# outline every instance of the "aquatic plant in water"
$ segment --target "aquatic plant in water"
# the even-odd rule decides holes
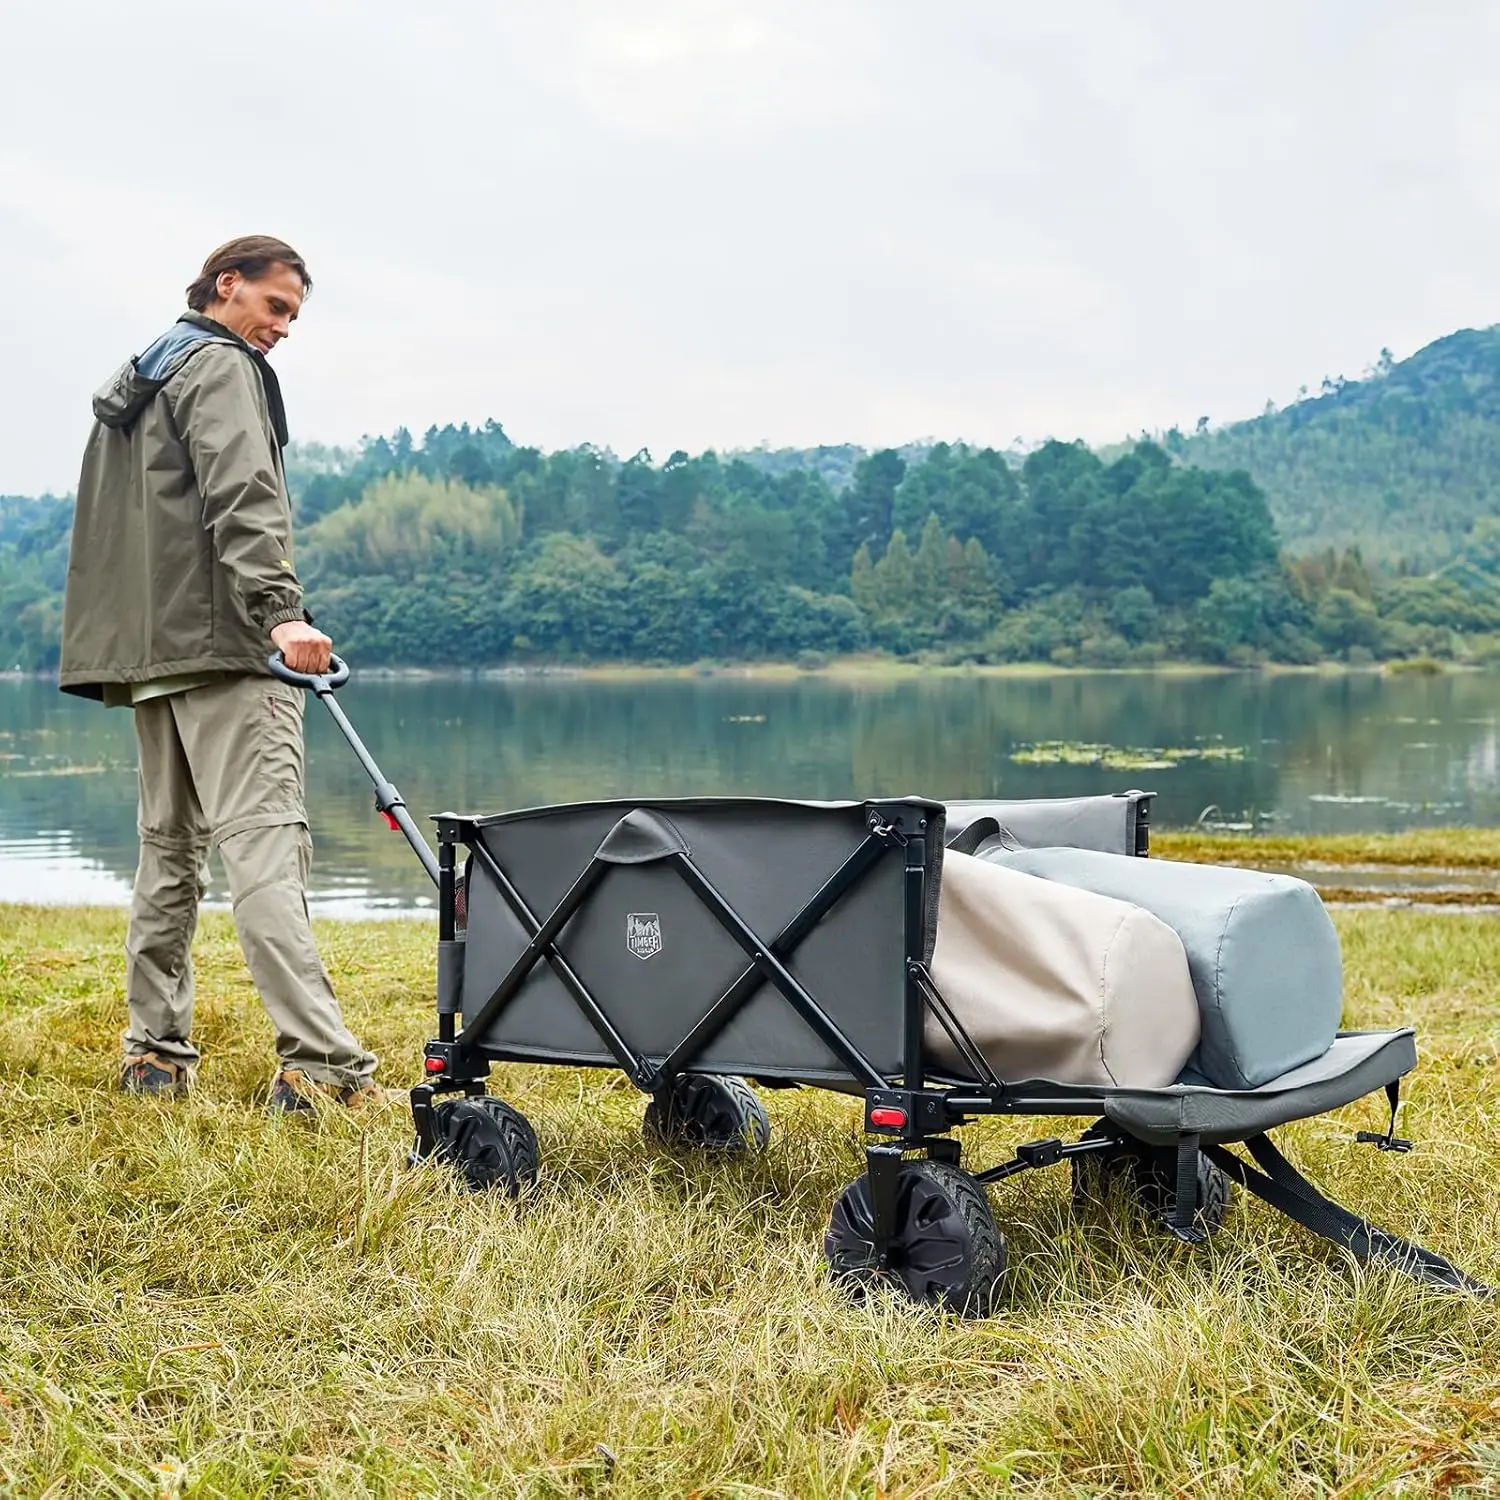
[[[1019,747],[1009,757],[1013,763],[1032,765],[1056,765],[1099,766],[1105,769],[1123,771],[1171,770],[1185,760],[1242,761],[1245,757],[1245,747],[1219,743],[1196,746],[1163,748],[1127,747],[1064,741],[1046,741]]]

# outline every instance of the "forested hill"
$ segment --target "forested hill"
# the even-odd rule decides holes
[[[297,524],[298,565],[317,616],[354,661],[458,666],[603,661],[792,660],[807,664],[871,649],[933,661],[1145,665],[1168,659],[1239,663],[1420,657],[1500,662],[1500,329],[1455,333],[1398,364],[1386,358],[1360,382],[1328,381],[1322,394],[1239,425],[1094,453],[1081,443],[1049,442],[1026,454],[937,441],[872,452],[849,446],[621,458],[592,444],[550,453],[515,443],[497,421],[368,439],[353,450],[294,444],[286,458]],[[56,667],[72,501],[0,496],[0,670]]]
[[[1181,460],[1208,468],[1246,469],[1265,493],[1284,546],[1297,553],[1359,545],[1366,560],[1439,565],[1459,550],[1475,519],[1500,513],[1500,326],[1454,332],[1399,363],[1386,356],[1361,380],[1327,379],[1320,393],[1254,419],[1186,437],[1168,433],[1164,444]]]
[[[319,621],[356,665],[488,666],[595,662],[794,661],[806,666],[869,649],[936,662],[1148,665],[1168,659],[1239,663],[1429,655],[1468,661],[1500,660],[1500,521],[1477,523],[1457,560],[1438,576],[1369,569],[1357,550],[1285,556],[1263,495],[1246,473],[1174,463],[1162,446],[1142,442],[1108,462],[1080,443],[1049,442],[1017,464],[999,451],[936,442],[911,462],[895,449],[858,456],[840,488],[846,454],[824,450],[833,475],[768,454],[618,458],[592,446],[550,453],[517,446],[496,422],[373,439],[354,453],[305,448],[288,455],[298,527],[297,562]],[[49,498],[0,503],[0,669],[45,670],[56,666],[71,502]]]

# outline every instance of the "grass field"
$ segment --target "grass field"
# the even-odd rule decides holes
[[[1491,870],[1500,865],[1500,828],[1464,828],[1456,829],[1416,829],[1394,834],[1349,834],[1312,837],[1220,834],[1178,830],[1152,830],[1151,852],[1162,857],[1199,862],[1254,866],[1306,865],[1336,868],[1359,865],[1392,867]]]
[[[272,1066],[271,1037],[224,917],[206,918],[197,946],[203,1071],[195,1097],[176,1104],[121,1100],[111,1091],[121,1013],[123,913],[0,907],[0,1491],[22,1495],[970,1496],[1500,1494],[1500,1345],[1495,1308],[1360,1268],[1241,1194],[1221,1235],[1196,1251],[1157,1236],[1123,1203],[1075,1215],[1063,1170],[1022,1175],[991,1193],[1013,1265],[999,1315],[973,1324],[888,1300],[855,1310],[825,1285],[818,1257],[831,1200],[862,1168],[856,1104],[816,1092],[771,1093],[772,1147],[763,1159],[699,1160],[642,1146],[639,1097],[616,1074],[498,1068],[491,1087],[527,1112],[541,1139],[545,1180],[528,1206],[456,1195],[440,1171],[407,1169],[408,1120],[402,1102],[372,1117],[271,1120],[261,1107]],[[1418,1149],[1398,1158],[1353,1145],[1352,1131],[1385,1125],[1379,1098],[1281,1133],[1291,1155],[1339,1199],[1451,1256],[1478,1278],[1500,1282],[1500,929],[1490,917],[1374,911],[1342,912],[1350,1025],[1416,1022],[1422,1054],[1401,1125]],[[323,926],[324,952],[355,1028],[385,1056],[384,1081],[409,1085],[429,1026],[431,939],[424,924]],[[1016,1120],[966,1132],[981,1163],[1054,1125]]]

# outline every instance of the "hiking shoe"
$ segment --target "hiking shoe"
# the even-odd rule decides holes
[[[386,1092],[371,1082],[349,1085],[340,1085],[312,1080],[299,1069],[282,1069],[274,1078],[268,1106],[274,1114],[313,1111],[321,1100],[350,1107],[365,1108],[376,1106],[386,1101]]]
[[[139,1096],[178,1096],[187,1094],[192,1080],[190,1071],[186,1066],[162,1057],[152,1051],[143,1054],[127,1056],[120,1065],[119,1088],[122,1093]]]

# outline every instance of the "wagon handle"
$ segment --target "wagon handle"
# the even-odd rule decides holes
[[[344,685],[350,676],[350,668],[344,660],[336,655],[330,657],[331,672],[319,674],[297,672],[286,665],[282,653],[278,650],[269,657],[267,665],[273,676],[291,685],[314,692],[320,698]]]
[[[402,832],[436,886],[440,884],[440,867],[436,857],[414,822],[398,789],[386,778],[333,696],[334,691],[348,680],[350,673],[347,663],[335,655],[331,657],[332,672],[328,674],[301,674],[287,667],[278,650],[269,657],[267,665],[272,675],[289,684],[313,692],[324,704],[374,785],[376,808],[392,830]]]

